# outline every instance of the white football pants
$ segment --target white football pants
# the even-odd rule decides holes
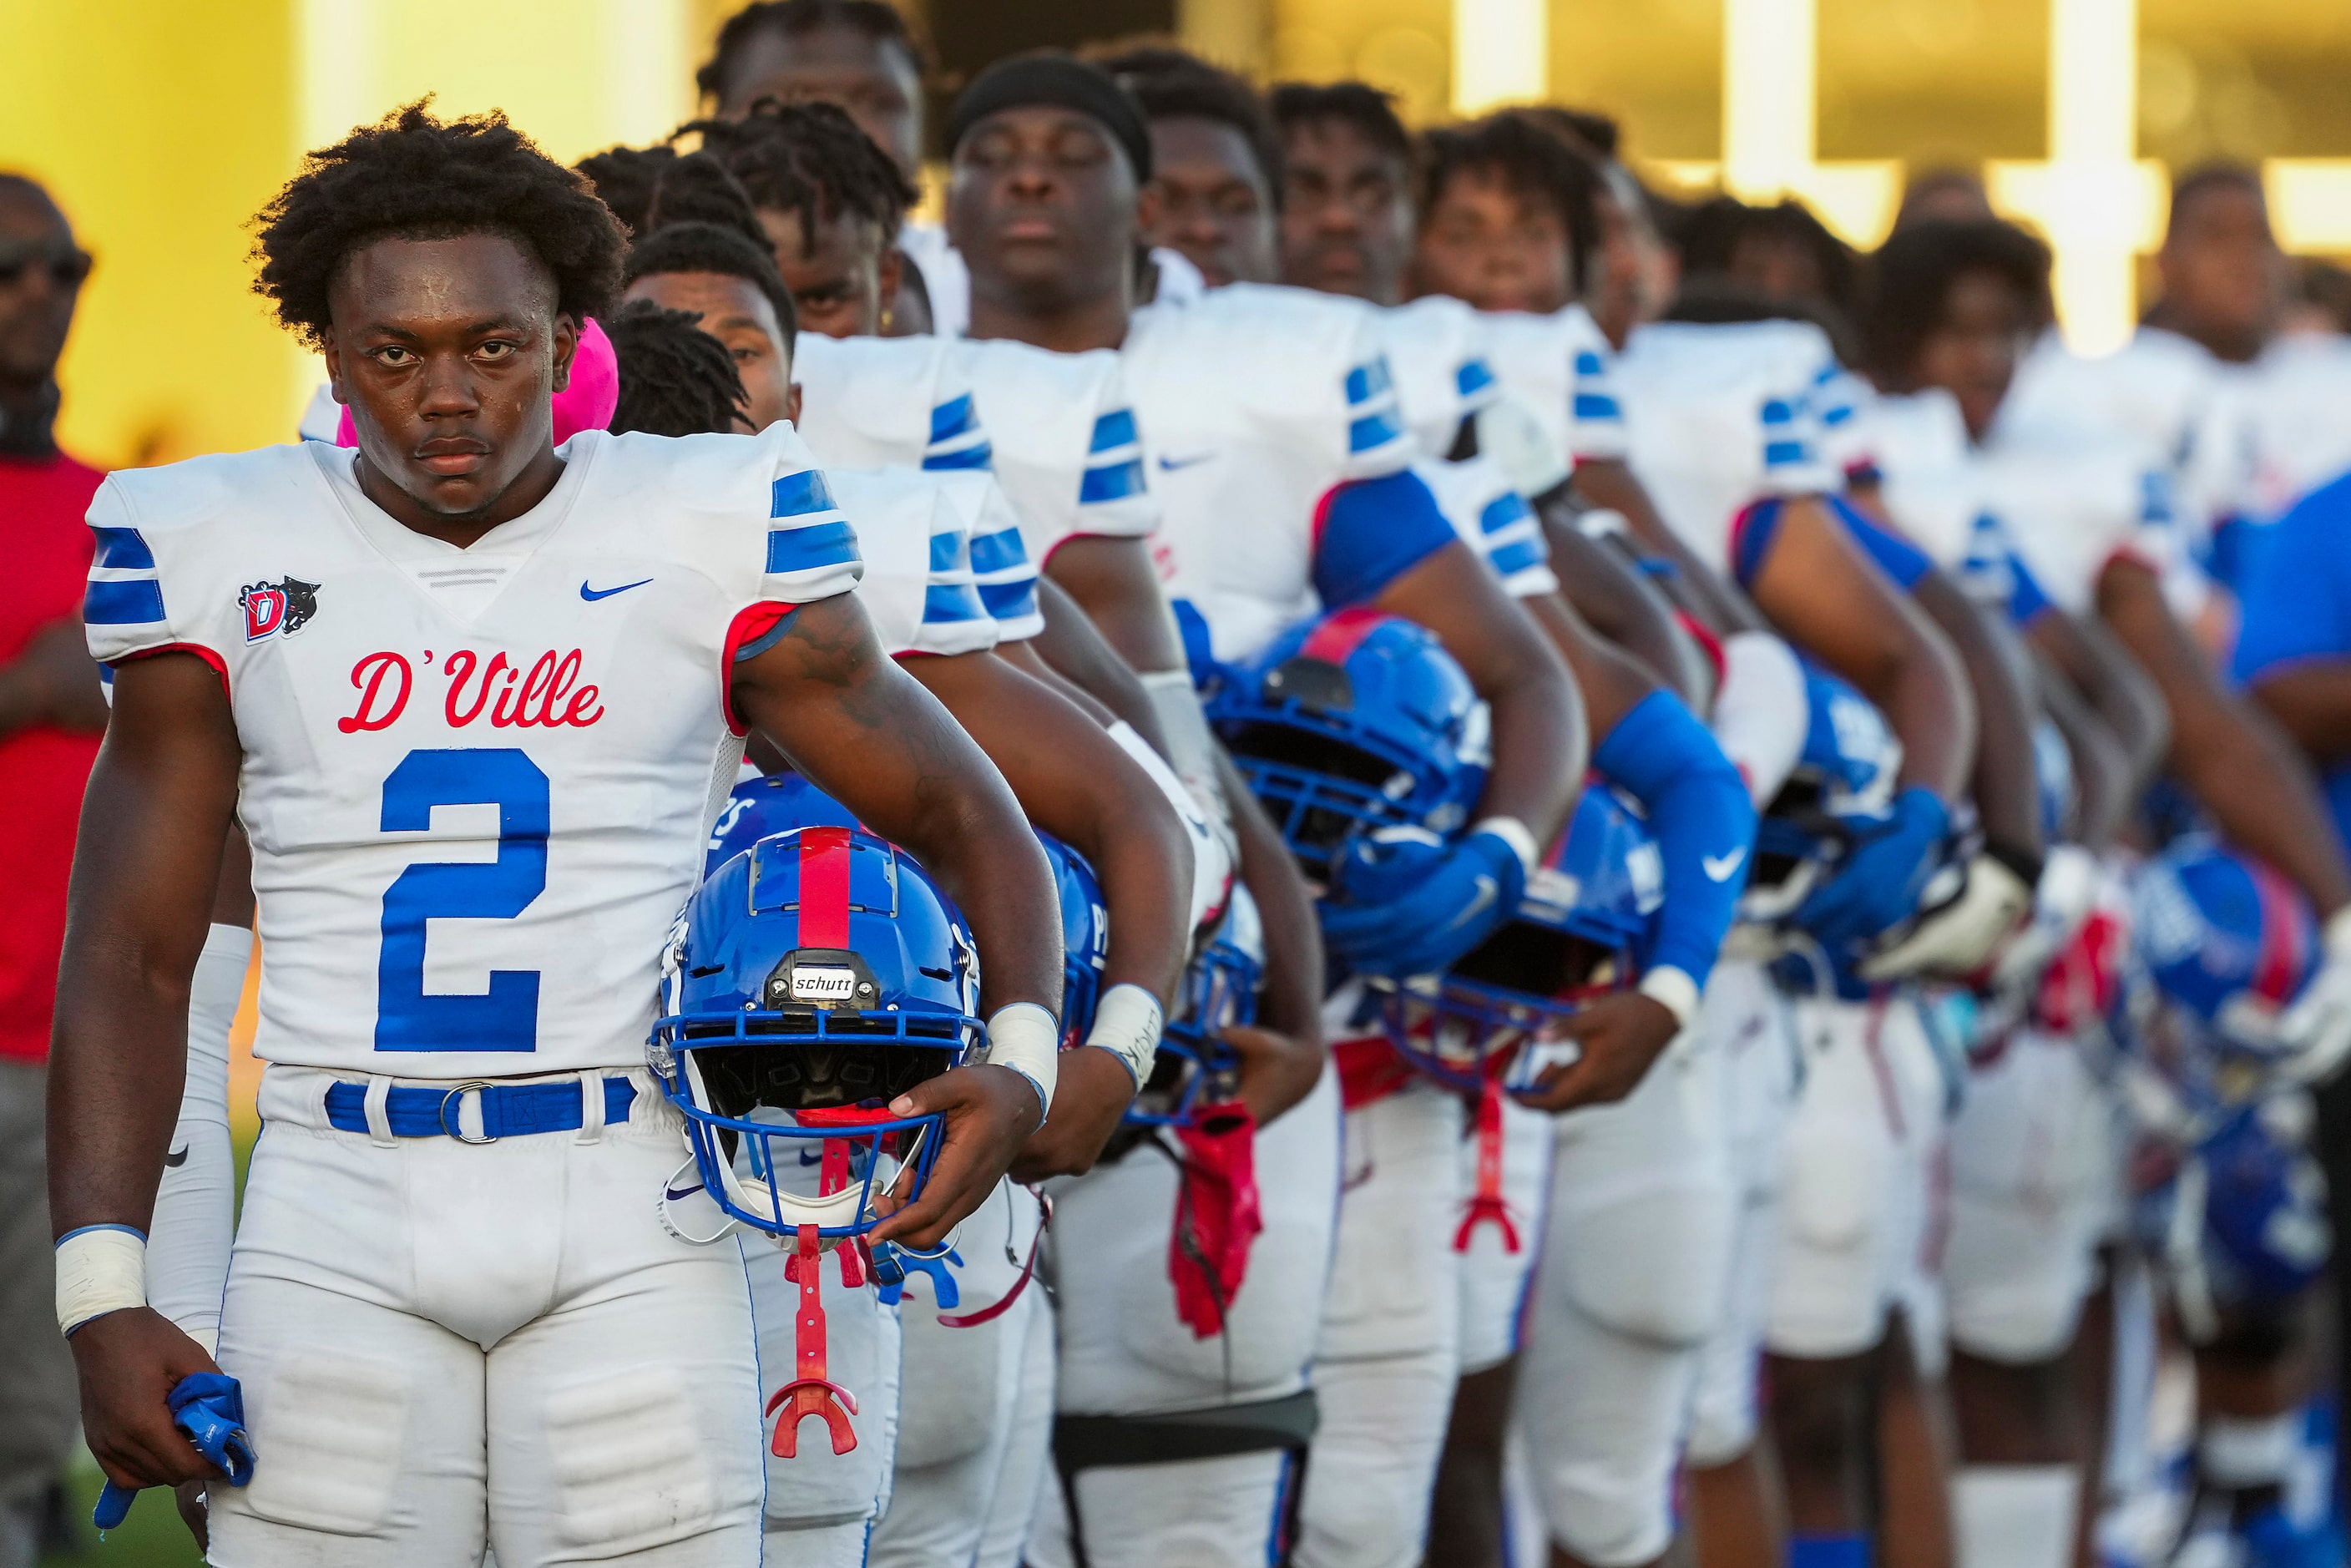
[[[220,1362],[241,1381],[258,1466],[250,1487],[213,1491],[211,1561],[241,1568],[293,1568],[322,1562],[387,1568],[472,1568],[491,1547],[503,1568],[625,1560],[666,1568],[752,1568],[761,1558],[762,1385],[744,1252],[735,1235],[699,1248],[668,1235],[655,1217],[664,1181],[687,1155],[678,1120],[643,1069],[626,1072],[639,1091],[625,1124],[509,1137],[487,1145],[332,1130],[322,1107],[329,1086],[360,1075],[271,1066],[259,1093],[266,1131],[255,1152],[224,1305]]]

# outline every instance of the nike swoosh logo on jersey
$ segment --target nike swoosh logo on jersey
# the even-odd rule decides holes
[[[164,1163],[168,1167],[177,1168],[184,1165],[188,1157],[190,1150],[186,1145],[167,1154]]]
[[[1213,451],[1186,456],[1179,459],[1162,455],[1156,461],[1162,472],[1172,472],[1196,465],[1210,460],[1217,455]]]
[[[592,602],[646,585],[654,580],[649,578],[611,588],[600,590],[592,589],[584,580],[580,590],[581,600]]]
[[[1701,864],[1708,876],[1717,883],[1726,882],[1735,873],[1743,862],[1748,852],[1746,846],[1741,846],[1728,853],[1719,856],[1701,856]]]

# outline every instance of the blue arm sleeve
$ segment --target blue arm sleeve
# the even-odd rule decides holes
[[[1832,497],[1828,502],[1853,538],[1886,574],[1907,591],[1914,589],[1917,581],[1933,567],[1930,559],[1910,543],[1874,522],[1842,497]]]
[[[2051,607],[2051,601],[2042,586],[2022,559],[2011,551],[2008,562],[2011,587],[2007,608],[2011,623],[2020,628],[2027,628]]]
[[[1326,609],[1334,609],[1371,601],[1390,583],[1458,537],[1425,482],[1407,469],[1376,478],[1343,483],[1326,495],[1318,511],[1312,571],[1313,585]]]
[[[1658,690],[1635,706],[1602,741],[1591,758],[1596,771],[1640,802],[1664,865],[1664,897],[1651,963],[1679,967],[1703,987],[1732,919],[1745,883],[1758,818],[1742,780],[1708,730],[1677,696]]]

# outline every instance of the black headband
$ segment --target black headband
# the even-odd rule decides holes
[[[1065,54],[1048,51],[1012,57],[986,68],[956,100],[948,120],[950,154],[975,125],[988,116],[1008,109],[1039,106],[1062,107],[1092,118],[1125,152],[1138,184],[1150,179],[1152,171],[1151,142],[1144,114],[1133,95],[1104,71]]]

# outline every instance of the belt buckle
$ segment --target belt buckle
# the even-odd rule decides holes
[[[455,1085],[444,1092],[436,1114],[442,1131],[463,1144],[478,1146],[486,1145],[499,1141],[498,1136],[486,1132],[482,1136],[468,1137],[462,1129],[462,1096],[469,1092],[486,1092],[493,1086],[488,1081],[474,1080]],[[486,1103],[482,1102],[483,1118],[486,1125]],[[456,1115],[452,1114],[452,1101],[456,1102]]]

